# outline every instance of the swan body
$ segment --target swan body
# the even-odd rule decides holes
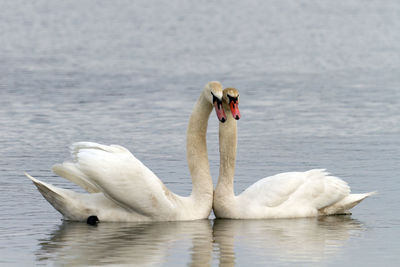
[[[322,215],[345,214],[349,213],[349,210],[367,197],[375,193],[354,194],[350,194],[350,189],[346,182],[336,177],[329,175],[324,169],[316,169],[303,172],[292,172],[282,173],[259,180],[237,196],[220,198],[217,193],[214,202],[214,212],[218,218],[232,218],[243,219],[250,218],[254,219],[271,218],[284,218],[309,217]]]
[[[47,201],[55,207],[67,220],[84,221],[90,216],[97,216],[100,221],[166,221],[203,219],[208,217],[212,208],[213,186],[209,169],[206,142],[206,135],[208,120],[214,104],[219,119],[223,122],[226,118],[221,104],[222,92],[222,85],[218,82],[209,82],[205,87],[196,104],[190,117],[187,135],[187,158],[190,172],[192,177],[193,187],[191,195],[186,197],[180,196],[168,190],[159,178],[138,159],[124,147],[115,145],[108,146],[90,142],[79,142],[72,145],[71,150],[72,160],[54,166],[53,171],[57,174],[80,186],[90,193],[79,193],[69,190],[56,187],[38,180],[27,174]]]
[[[234,195],[233,182],[236,157],[237,133],[237,121],[228,115],[227,122],[219,124],[220,152],[220,172],[218,182],[214,193],[213,208],[217,218],[249,219],[306,217],[349,213],[349,210],[374,192],[359,194],[350,194],[350,187],[342,180],[328,174],[324,169],[317,169],[304,172],[289,172],[279,174],[259,180],[237,196]],[[226,88],[224,92],[223,103],[227,113],[230,106],[233,117],[237,119],[238,91],[233,88]],[[232,99],[237,99],[232,110]]]

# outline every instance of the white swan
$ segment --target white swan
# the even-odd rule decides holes
[[[40,181],[26,174],[31,179],[48,202],[56,208],[67,220],[85,221],[90,216],[97,216],[100,221],[164,221],[207,219],[212,208],[213,186],[209,168],[206,141],[206,134],[209,117],[214,105],[219,120],[225,121],[226,117],[222,105],[222,85],[218,82],[209,82],[205,87],[193,109],[189,122],[187,133],[187,159],[193,184],[191,196],[185,197],[179,196],[169,191],[157,176],[137,159],[125,148],[115,145],[108,146],[89,142],[81,142],[73,144],[71,148],[72,161],[55,165],[52,170],[57,174],[79,185],[92,194],[83,194],[57,187]]]
[[[233,182],[236,156],[237,134],[237,121],[228,115],[227,122],[219,124],[220,166],[219,179],[214,193],[213,208],[217,218],[249,219],[305,217],[348,213],[350,209],[375,192],[360,194],[350,194],[350,189],[346,182],[336,177],[331,176],[324,170],[312,170],[304,172],[291,172],[279,174],[259,180],[239,195],[235,197]],[[238,110],[239,96],[237,90],[233,88],[225,88],[223,99],[223,105],[228,113],[230,108],[234,118],[239,119],[240,115]]]

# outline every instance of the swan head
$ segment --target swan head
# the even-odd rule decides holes
[[[239,104],[239,93],[237,89],[235,88],[225,88],[223,91],[223,103],[229,105],[229,108],[234,119],[239,120],[241,116],[240,113],[238,106]]]
[[[216,113],[217,116],[220,122],[225,122],[227,118],[222,104],[223,93],[223,89],[221,83],[217,81],[214,81],[207,83],[204,89],[205,95],[207,100],[214,106]]]

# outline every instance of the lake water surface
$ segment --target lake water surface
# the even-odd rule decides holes
[[[180,266],[186,265],[331,266],[398,266],[400,258],[400,2],[396,1],[253,1],[211,3],[204,1],[31,1],[0,1],[0,189],[0,266],[58,265],[75,266],[123,265]],[[241,119],[238,123],[238,150],[235,190],[238,194],[258,179],[281,172],[324,168],[348,182],[354,192],[378,191],[377,195],[367,199],[354,208],[352,216],[340,216],[283,220],[215,220],[211,213],[209,220],[159,223],[100,223],[96,228],[80,223],[62,221],[62,216],[49,205],[23,173],[27,171],[39,179],[69,189],[82,190],[51,172],[51,166],[68,158],[68,146],[77,140],[123,145],[152,170],[175,193],[187,195],[191,192],[191,182],[185,159],[185,132],[190,112],[204,85],[211,80],[220,80],[225,87],[237,87],[240,91]],[[207,137],[211,171],[215,185],[219,165],[217,120],[212,113]]]

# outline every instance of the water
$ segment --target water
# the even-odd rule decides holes
[[[0,266],[40,265],[210,265],[309,266],[315,265],[372,266],[380,265],[395,266],[400,260],[399,178],[400,170],[400,46],[400,5],[398,1],[347,1],[342,3],[313,1],[245,1],[236,4],[229,1],[191,3],[174,1],[66,1],[1,1],[0,32],[0,182]],[[134,224],[100,224],[95,228],[85,224],[61,221],[61,215],[50,206],[22,173],[27,171],[41,180],[66,188],[82,190],[51,173],[51,166],[68,158],[68,145],[76,141],[91,141],[125,146],[158,175],[171,190],[187,196],[192,188],[185,157],[185,133],[189,114],[204,84],[211,80],[220,80],[225,87],[234,86],[240,90],[241,110],[235,190],[239,193],[260,178],[280,172],[324,168],[347,181],[355,192],[379,191],[378,195],[369,198],[355,208],[351,216],[286,220],[234,221],[214,220],[212,215],[205,221]],[[211,116],[207,138],[211,170],[215,184],[219,161],[216,117]]]

